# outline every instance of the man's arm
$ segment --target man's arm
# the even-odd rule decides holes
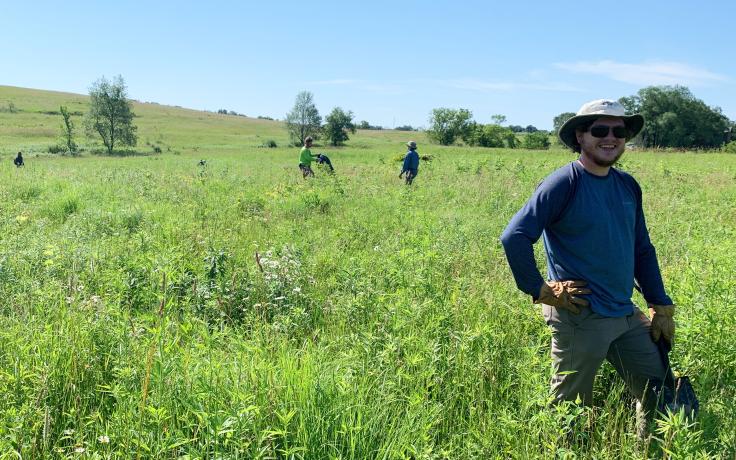
[[[564,210],[571,196],[572,184],[571,177],[566,167],[555,172],[540,184],[530,199],[512,219],[501,236],[506,256],[518,288],[531,296],[536,300],[544,283],[544,279],[536,266],[534,255],[533,246],[539,239],[544,229],[554,222]]]

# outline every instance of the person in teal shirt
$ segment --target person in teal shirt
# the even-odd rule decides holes
[[[311,168],[311,162],[315,159],[317,155],[312,155],[311,150],[313,139],[311,136],[305,137],[304,146],[300,152],[299,167],[303,174],[303,177],[314,176],[314,172]]]

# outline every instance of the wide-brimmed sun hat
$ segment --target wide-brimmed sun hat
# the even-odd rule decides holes
[[[417,145],[415,141],[410,141],[405,145],[411,149],[416,149]]]
[[[595,119],[603,117],[617,117],[623,119],[628,132],[628,139],[635,137],[642,129],[644,122],[643,116],[639,114],[627,115],[623,106],[617,101],[605,99],[599,99],[583,104],[575,116],[572,117],[563,124],[559,131],[559,138],[568,147],[573,148],[578,145],[576,137],[575,129],[580,125]]]

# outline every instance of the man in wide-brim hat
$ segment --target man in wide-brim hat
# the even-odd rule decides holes
[[[406,144],[408,150],[405,155],[401,172],[399,175],[399,179],[405,174],[407,175],[405,180],[407,185],[411,185],[418,172],[419,162],[419,156],[417,152],[417,143],[414,141],[408,141]]]
[[[616,101],[601,99],[589,102],[583,105],[576,115],[567,120],[559,130],[559,138],[565,145],[594,163],[604,167],[611,167],[623,153],[625,148],[625,142],[634,137],[641,131],[645,120],[640,114],[626,115],[624,107]],[[615,141],[598,147],[590,143],[585,153],[581,151],[582,144],[585,140],[585,134],[596,120],[606,121],[623,127],[623,131],[619,130],[619,133],[626,134],[622,137],[616,137],[617,132],[611,132]],[[603,137],[596,137],[596,133],[603,133],[603,129],[591,133],[592,141],[599,141]]]
[[[674,304],[665,291],[654,247],[650,240],[643,213],[641,188],[631,175],[612,167],[625,151],[625,142],[640,132],[644,122],[642,115],[627,115],[621,104],[612,100],[596,100],[587,103],[560,128],[559,136],[563,143],[579,154],[578,159],[558,169],[542,181],[530,199],[512,219],[500,238],[518,288],[532,297],[534,303],[542,304],[543,315],[552,332],[551,351],[554,369],[550,387],[557,401],[576,401],[592,404],[594,378],[604,358],[611,362],[648,415],[652,414],[657,401],[651,389],[663,380],[666,372],[655,341],[661,339],[672,342],[674,334]],[[542,277],[535,264],[533,244],[543,236],[548,268],[546,280]],[[651,320],[630,300],[636,284],[650,307]],[[640,423],[640,436],[647,423]]]

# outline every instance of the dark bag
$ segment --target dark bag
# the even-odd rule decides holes
[[[699,409],[699,402],[688,376],[683,376],[675,377],[670,366],[669,353],[671,349],[671,345],[662,338],[656,343],[666,370],[664,381],[658,385],[658,399],[657,410],[663,413],[683,410],[686,416],[691,420],[697,417]]]

